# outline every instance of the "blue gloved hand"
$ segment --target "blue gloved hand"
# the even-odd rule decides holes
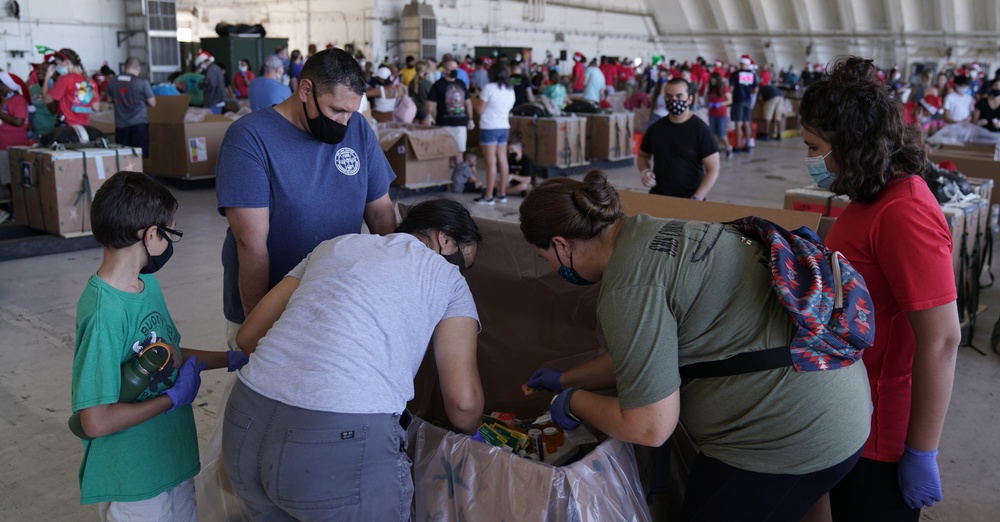
[[[581,420],[572,413],[570,406],[571,398],[573,393],[577,391],[577,387],[570,387],[555,397],[552,402],[550,408],[550,412],[552,420],[557,426],[565,430],[572,430],[579,426]]]
[[[172,401],[173,405],[167,412],[172,411],[177,408],[192,403],[196,396],[200,387],[201,381],[200,372],[205,369],[206,364],[198,362],[196,357],[192,356],[186,360],[180,369],[176,380],[173,386],[164,392]]]
[[[939,469],[936,460],[937,450],[927,452],[913,449],[907,445],[898,466],[898,477],[902,494],[907,505],[914,509],[933,506],[935,502],[940,502],[942,498]]]
[[[480,443],[488,444],[485,440],[481,432],[477,429],[476,433],[470,437],[473,441],[482,442]]]
[[[560,382],[562,372],[550,367],[542,367],[535,371],[526,384],[529,387],[538,390],[545,390],[558,393],[564,390]]]
[[[248,363],[248,356],[240,350],[229,350],[227,353],[227,364],[228,372],[233,372],[239,370]]]

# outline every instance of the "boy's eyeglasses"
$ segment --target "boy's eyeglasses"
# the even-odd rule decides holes
[[[180,241],[183,235],[183,232],[176,230],[163,226],[159,226],[158,229],[159,232],[164,238],[173,243]]]

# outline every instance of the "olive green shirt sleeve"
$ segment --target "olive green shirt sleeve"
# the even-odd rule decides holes
[[[598,316],[615,368],[616,382],[621,408],[625,410],[646,406],[666,398],[678,389],[681,383],[678,367],[678,331],[677,322],[668,304],[668,297],[665,289],[658,286],[631,286],[617,288],[603,292],[598,307]]]

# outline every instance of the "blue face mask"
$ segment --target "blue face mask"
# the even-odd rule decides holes
[[[817,185],[825,189],[829,190],[837,175],[827,170],[825,159],[833,150],[822,156],[808,157],[805,158],[808,173]]]
[[[68,73],[68,67],[66,66],[57,66],[56,68],[56,72],[60,75],[67,75]]]
[[[568,267],[563,264],[556,248],[555,251],[558,261],[559,259],[560,266],[558,273],[563,279],[572,284],[577,285],[591,285],[595,283],[584,278],[572,267],[572,258],[570,255],[570,260],[571,266]]]

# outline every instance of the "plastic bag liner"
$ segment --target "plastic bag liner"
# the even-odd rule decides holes
[[[588,520],[645,521],[650,519],[631,444],[609,438],[573,464],[559,468],[525,459],[504,451],[436,427],[428,422],[417,420],[409,427],[410,455],[414,463],[414,520]],[[538,256],[535,247],[525,241],[516,223],[476,218],[482,238],[473,267],[465,273],[480,316],[482,331],[478,337],[478,367],[484,390],[486,414],[495,411],[511,412],[526,420],[546,412],[553,395],[542,391],[525,398],[520,387],[539,366],[546,365],[565,370],[604,352],[598,341],[596,307],[600,285],[578,286],[568,284]],[[427,421],[447,422],[431,349],[415,378],[415,399],[409,403],[410,412]]]
[[[1000,143],[1000,133],[994,133],[982,127],[969,123],[948,124],[926,140],[929,144],[958,145],[964,145],[968,143],[974,143],[995,144]]]
[[[580,460],[565,467],[556,467],[522,458],[500,449],[442,429],[416,418],[408,430],[410,456],[413,461],[415,521],[441,520],[594,521],[651,521],[638,478],[638,473],[631,445],[609,438]]]

